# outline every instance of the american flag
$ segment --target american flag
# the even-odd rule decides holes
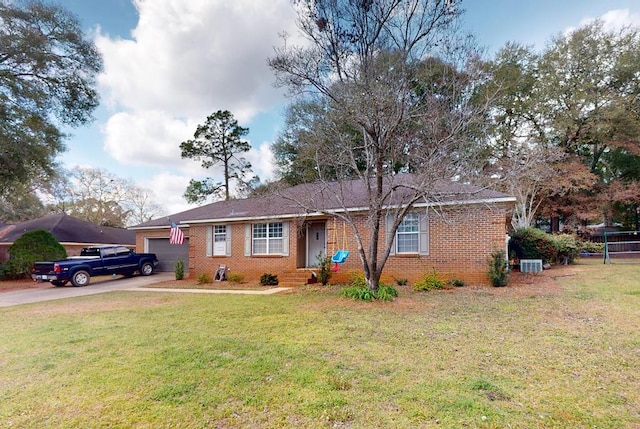
[[[171,229],[170,230],[170,244],[183,244],[184,240],[184,234],[180,229],[174,222],[170,220]]]

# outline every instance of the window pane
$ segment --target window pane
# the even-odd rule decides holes
[[[267,252],[267,240],[265,239],[254,239],[253,242],[253,254],[266,254]]]
[[[266,238],[267,236],[267,224],[254,224],[253,227],[253,238]]]
[[[419,222],[418,215],[414,213],[410,213],[412,214],[407,214],[401,223],[398,228],[398,233],[409,232],[418,232],[419,228]]]
[[[214,226],[214,233],[217,234],[226,234],[226,225],[218,225]]]
[[[283,233],[283,228],[282,223],[270,223],[269,226],[269,237],[275,238],[280,237],[282,237]]]
[[[283,240],[281,239],[272,239],[270,240],[269,241],[269,254],[281,254],[283,251]]]
[[[419,249],[419,238],[417,233],[413,233],[409,234],[397,234],[397,253],[418,253]]]

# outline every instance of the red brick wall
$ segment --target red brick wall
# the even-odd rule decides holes
[[[230,273],[241,273],[246,281],[258,281],[263,274],[268,273],[281,276],[282,273],[296,271],[296,227],[295,222],[290,222],[289,256],[257,256],[245,257],[245,223],[226,225],[231,228],[231,238],[232,248],[230,257],[222,256],[207,256],[206,248],[207,226],[197,225],[190,227],[190,263],[189,268],[191,277],[196,277],[203,273],[214,274],[219,265],[226,265]]]
[[[492,250],[505,249],[507,206],[491,206],[478,205],[459,208],[451,208],[439,212],[429,211],[429,255],[390,255],[385,265],[382,277],[383,281],[393,284],[395,278],[403,278],[412,283],[434,269],[443,280],[459,279],[469,284],[490,284],[487,277],[488,263]],[[350,252],[348,259],[332,277],[331,282],[345,282],[354,271],[362,272],[362,264],[358,254],[355,236],[347,233],[347,248]],[[332,254],[343,247],[342,226],[341,220],[337,222],[337,240],[334,240],[334,222],[330,220],[327,224],[328,232],[328,253]],[[380,254],[386,242],[386,235],[383,229],[379,245]],[[365,230],[364,220],[357,224],[361,230]],[[366,252],[370,243],[366,240],[363,244]]]
[[[429,255],[400,255],[390,256],[384,268],[383,281],[393,283],[393,278],[405,278],[411,283],[434,269],[445,280],[459,279],[471,284],[489,284],[487,277],[488,260],[492,251],[505,248],[506,206],[492,206],[476,205],[467,207],[445,209],[439,214],[429,210]],[[189,275],[192,279],[203,273],[213,274],[220,264],[224,264],[233,272],[243,274],[246,281],[257,281],[264,272],[279,275],[296,270],[297,253],[296,222],[290,223],[289,256],[244,256],[245,236],[245,223],[232,224],[232,252],[230,257],[206,257],[206,225],[192,225],[185,233],[189,238]],[[345,282],[352,272],[362,272],[362,266],[357,249],[357,241],[348,226],[344,235],[341,221],[334,222],[331,218],[327,223],[327,254],[332,255],[339,249],[349,250],[350,254],[345,263],[339,266],[340,270],[334,273],[331,283]],[[144,237],[168,237],[168,230],[138,232],[136,246],[141,251],[144,247]],[[383,224],[379,249],[382,253],[386,237]],[[364,218],[358,222],[358,228],[365,229]],[[366,240],[363,244],[366,250],[369,244]]]

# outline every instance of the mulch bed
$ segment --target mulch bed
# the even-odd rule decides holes
[[[556,294],[560,292],[560,288],[555,278],[572,276],[582,268],[572,265],[570,266],[555,266],[540,273],[521,273],[517,271],[510,273],[510,281],[507,287],[470,286],[466,287],[476,290],[501,296],[523,296]],[[235,284],[228,282],[218,282],[196,285],[195,281],[186,279],[182,281],[168,281],[150,285],[151,287],[170,288],[192,288],[215,289],[269,289],[258,284]],[[47,282],[37,282],[27,279],[0,282],[0,293],[35,288],[49,288],[54,286]]]

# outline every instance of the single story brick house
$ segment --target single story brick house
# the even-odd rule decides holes
[[[352,226],[341,220],[340,215],[348,212],[360,230],[365,229],[366,192],[362,181],[353,180],[326,184],[302,184],[268,195],[216,202],[131,227],[136,233],[136,246],[140,251],[156,253],[160,261],[160,270],[173,271],[176,259],[182,258],[191,278],[206,272],[213,276],[220,265],[225,265],[230,271],[242,274],[246,281],[256,281],[265,273],[277,275],[281,284],[298,285],[305,283],[317,265],[319,254],[332,256],[339,250],[347,250],[349,255],[332,277],[331,283],[345,281],[353,271],[363,271]],[[422,201],[415,203],[393,238],[381,231],[386,240],[393,240],[392,251],[383,271],[383,280],[390,281],[395,278],[404,278],[412,282],[435,269],[442,277],[478,284],[487,284],[488,259],[493,251],[505,248],[507,216],[516,199],[500,192],[447,181]],[[169,244],[170,221],[178,225],[186,235],[183,245]],[[402,206],[402,196],[389,201],[389,208]]]
[[[4,262],[9,259],[8,248],[20,237],[26,232],[38,230],[44,230],[50,232],[66,250],[69,256],[78,256],[82,248],[88,246],[117,244],[126,246],[135,249],[135,233],[124,228],[104,227],[64,214],[57,213],[48,215],[35,219],[14,224],[8,224],[0,225],[0,263]]]

